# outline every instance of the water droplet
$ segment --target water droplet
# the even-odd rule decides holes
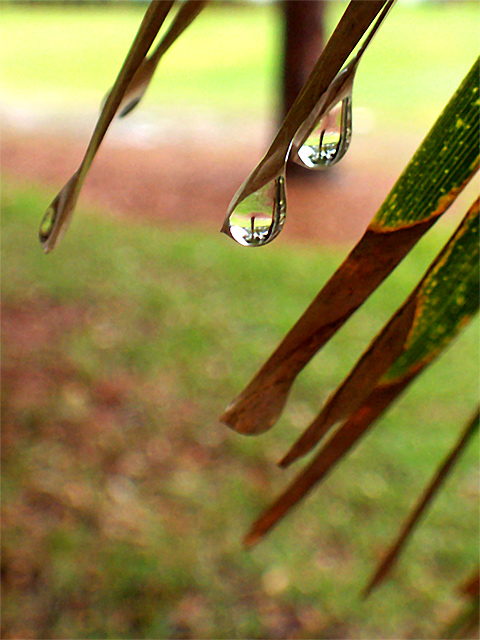
[[[133,109],[137,106],[141,99],[141,97],[136,97],[128,103],[119,113],[119,118],[122,118],[129,114]]]
[[[341,102],[336,104],[323,115],[319,123],[298,150],[294,158],[296,162],[310,169],[318,170],[330,167],[336,164],[346,153],[350,144],[352,132],[352,98],[349,94]]]
[[[244,246],[262,246],[273,240],[280,232],[284,225],[286,214],[286,203],[285,176],[281,175],[268,183],[241,201],[229,215],[227,232],[235,241]]]
[[[39,239],[46,253],[50,252],[54,247],[56,243],[63,235],[70,222],[78,195],[75,191],[78,182],[80,169],[78,169],[71,177],[48,207],[41,221],[39,229]]]
[[[55,220],[55,216],[56,210],[53,204],[48,208],[41,221],[39,229],[39,236],[41,242],[45,241],[50,236]]]

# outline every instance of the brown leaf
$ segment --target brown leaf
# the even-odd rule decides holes
[[[141,64],[154,40],[172,5],[175,0],[162,0],[162,2],[152,2],[149,6],[139,29],[112,89],[105,103],[80,166],[54,199],[43,217],[40,225],[39,238],[45,253],[50,252],[65,232],[70,222],[84,180],[107,131],[119,107],[123,97],[135,73]]]
[[[322,411],[291,449],[281,462],[281,466],[286,466],[301,456],[309,452],[331,427],[357,409],[373,390],[384,376],[402,379],[421,369],[445,348],[458,331],[478,308],[479,297],[478,292],[479,279],[478,270],[478,229],[480,206],[480,197],[471,206],[455,232],[406,301],[374,340],[347,377],[328,401]],[[464,293],[459,296],[459,289],[463,285]],[[438,332],[440,322],[442,331]]]
[[[280,415],[297,375],[318,351],[325,344],[387,276],[422,236],[434,224],[433,219],[408,228],[386,233],[367,230],[362,239],[317,296],[309,307],[285,337],[279,346],[244,390],[224,412],[220,420],[236,431],[245,434],[260,434],[272,427]]]
[[[418,524],[421,518],[463,451],[469,443],[479,426],[479,409],[470,421],[450,453],[438,470],[416,506],[402,528],[401,532],[384,557],[364,592],[365,597],[369,595],[386,577],[393,567],[416,525]],[[477,582],[467,584],[467,593],[476,588],[478,593],[478,572],[476,578]]]
[[[275,502],[253,525],[244,542],[247,547],[255,544],[307,494],[317,484],[326,477],[333,468],[354,446],[371,425],[403,390],[409,384],[410,380],[403,380],[399,383],[394,383],[380,386],[376,388],[362,406],[339,428],[307,467]]]
[[[219,418],[232,429],[245,434],[260,434],[271,428],[280,415],[296,376],[311,359],[393,270],[417,242],[447,209],[475,174],[479,166],[478,79],[479,60],[477,60],[401,176],[357,245],[248,385]]]

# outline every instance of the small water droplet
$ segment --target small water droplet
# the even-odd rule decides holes
[[[273,240],[281,231],[284,225],[286,214],[286,203],[285,176],[281,175],[268,183],[241,201],[231,213],[228,219],[228,232],[235,241],[244,246],[262,246]]]
[[[42,219],[40,224],[39,231],[40,242],[47,240],[50,235],[54,225],[55,219],[55,208],[52,204],[47,210]]]
[[[317,170],[327,168],[336,164],[346,153],[350,144],[352,132],[352,99],[350,94],[331,108],[322,116],[319,124],[309,136],[298,150],[294,159],[298,163],[308,168]]]
[[[142,99],[148,87],[148,82],[143,81],[141,84],[135,84],[136,75],[134,77],[132,82],[129,86],[117,110],[117,114],[119,118],[123,118],[136,108]],[[111,92],[111,89],[105,96],[102,101],[100,111],[104,109]],[[143,69],[140,66],[140,71]]]
[[[126,105],[119,113],[119,118],[122,118],[129,114],[133,109],[137,106],[141,99],[141,97],[136,97],[128,103]]]

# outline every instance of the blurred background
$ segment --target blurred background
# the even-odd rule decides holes
[[[3,430],[2,556],[3,638],[434,638],[463,605],[455,586],[468,576],[478,558],[478,439],[464,456],[409,545],[391,579],[365,602],[358,596],[384,550],[472,413],[478,394],[478,326],[470,326],[312,496],[253,551],[243,551],[240,541],[251,523],[298,471],[280,471],[275,464],[316,414],[374,336],[416,284],[473,199],[478,183],[469,186],[454,206],[298,378],[283,417],[273,431],[255,439],[238,436],[217,421],[224,408],[238,394],[354,245],[417,147],[473,63],[478,51],[478,2],[398,2],[365,54],[354,83],[353,141],[345,159],[327,174],[290,177],[289,217],[281,238],[261,250],[248,251],[218,233],[231,197],[267,149],[283,112],[285,17],[282,3],[212,2],[166,55],[141,106],[129,117],[113,124],[85,183],[70,232],[52,255],[43,256],[37,240],[38,224],[48,204],[78,166],[99,113],[100,104],[116,76],[145,11],[144,2],[1,2],[1,26]],[[326,41],[346,7],[345,1],[321,2],[320,40]]]

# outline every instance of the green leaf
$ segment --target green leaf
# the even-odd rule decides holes
[[[245,434],[259,434],[272,427],[280,415],[296,376],[312,358],[393,270],[423,235],[442,215],[473,176],[478,168],[480,143],[479,122],[479,90],[478,86],[479,64],[477,60],[412,159],[361,239],[344,262],[322,289],[308,308],[245,389],[226,410],[220,419],[232,429]]]

